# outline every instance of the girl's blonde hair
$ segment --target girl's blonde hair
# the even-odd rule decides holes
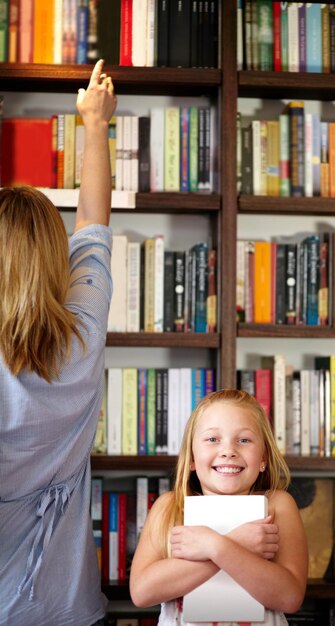
[[[186,425],[177,464],[176,470],[174,490],[168,504],[162,520],[161,533],[161,544],[166,556],[168,552],[167,537],[172,526],[183,524],[184,504],[184,497],[192,495],[202,495],[201,487],[196,472],[190,470],[193,459],[192,448],[195,430],[199,420],[207,408],[215,403],[220,402],[237,406],[250,412],[256,420],[264,441],[264,456],[266,463],[265,472],[260,472],[250,492],[265,491],[273,491],[279,488],[286,489],[290,482],[290,473],[286,462],[276,444],[270,423],[263,408],[256,399],[246,392],[235,389],[225,389],[209,394],[200,401],[192,413]]]
[[[71,354],[71,337],[75,334],[84,348],[84,342],[78,329],[76,317],[64,305],[69,286],[70,278],[68,239],[62,219],[57,209],[45,195],[34,188],[26,186],[18,188],[3,188],[0,192],[0,349],[3,360],[13,374],[18,375],[24,370],[34,372],[49,382],[58,375],[65,360]]]

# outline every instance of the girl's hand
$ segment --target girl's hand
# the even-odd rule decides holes
[[[252,521],[242,525],[232,530],[227,536],[228,537],[250,551],[262,557],[262,558],[270,560],[274,558],[279,548],[279,530],[277,525],[272,523],[272,517],[268,515],[265,519]]]
[[[87,89],[79,89],[77,99],[77,108],[85,124],[91,122],[94,124],[101,120],[108,123],[116,108],[117,99],[114,93],[114,86],[111,78],[102,72],[104,62],[101,58],[95,65],[92,71],[89,84]]]
[[[215,531],[205,526],[175,526],[171,532],[171,555],[175,558],[198,561],[204,561],[211,560],[211,556],[218,548],[221,539],[221,535]]]

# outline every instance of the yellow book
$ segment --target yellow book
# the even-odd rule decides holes
[[[112,189],[116,189],[116,116],[114,116],[109,120],[108,138],[110,158],[111,169],[112,181]]]
[[[137,430],[138,412],[138,370],[135,368],[124,368],[122,372],[123,379],[122,384],[122,454],[127,455],[137,455],[138,449],[138,434]]]
[[[164,149],[165,153],[164,166],[164,191],[180,191],[180,111],[179,107],[167,107],[165,110],[165,144]]]
[[[255,323],[271,323],[271,242],[255,241],[254,266],[254,319]]]
[[[280,196],[280,152],[279,129],[279,121],[275,120],[271,120],[267,122],[267,195],[274,196]]]
[[[144,332],[155,332],[155,238],[147,238],[144,243]]]
[[[34,7],[34,22],[33,45],[33,63],[53,63],[54,58],[54,0],[35,0]]]
[[[65,189],[73,189],[75,180],[75,142],[76,120],[76,115],[71,113],[65,113],[64,136],[64,174],[63,185]]]

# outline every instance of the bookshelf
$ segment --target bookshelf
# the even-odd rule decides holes
[[[212,193],[141,193],[136,195],[134,208],[113,206],[113,215],[131,215],[138,221],[143,214],[183,215],[190,218],[195,215],[204,216],[213,232],[217,234],[218,264],[218,289],[221,305],[218,312],[218,330],[217,334],[149,333],[107,333],[106,348],[137,348],[170,349],[181,353],[184,349],[209,351],[211,360],[217,365],[217,386],[235,386],[238,339],[245,339],[328,340],[335,337],[335,292],[332,301],[333,326],[320,328],[246,324],[237,325],[235,316],[236,248],[239,215],[264,215],[335,216],[335,199],[315,198],[282,198],[236,195],[236,116],[238,108],[238,98],[294,98],[332,100],[334,96],[334,83],[332,74],[302,74],[249,71],[237,71],[236,56],[236,44],[237,16],[235,2],[221,1],[221,69],[181,68],[128,68],[106,66],[106,71],[111,74],[118,94],[151,96],[171,94],[178,96],[200,97],[204,94],[215,102],[220,115],[218,142],[219,179],[218,190]],[[26,91],[51,94],[74,94],[79,87],[86,87],[91,71],[91,65],[38,65],[5,63],[0,65],[1,92],[13,92],[19,96]],[[121,456],[111,457],[100,455],[92,457],[92,471],[101,473],[117,471],[134,472],[154,471],[172,473],[177,457],[163,456]],[[287,457],[292,473],[335,477],[335,458],[309,457]],[[335,599],[335,581],[310,580],[306,597],[318,600]],[[103,584],[103,590],[110,599],[129,599],[128,583]],[[60,197],[57,204],[63,212],[71,212],[76,204],[76,191],[65,190]]]

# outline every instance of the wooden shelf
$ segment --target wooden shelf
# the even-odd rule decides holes
[[[152,212],[157,213],[157,209],[161,213],[197,213],[218,212],[221,207],[221,199],[219,194],[202,192],[191,193],[185,192],[172,193],[166,192],[157,192],[155,193],[140,193],[136,194],[136,210],[148,213]]]
[[[238,199],[238,210],[240,214],[290,214],[299,215],[335,215],[335,198],[315,197],[281,197],[265,196],[241,195]]]
[[[173,472],[176,466],[177,460],[177,456],[163,455],[146,455],[128,456],[122,455],[118,456],[98,455],[91,455],[91,468],[96,471],[135,470],[139,472],[146,471],[154,471]],[[285,457],[291,471],[296,471],[300,470],[309,471],[327,472],[331,471],[335,472],[335,457],[313,457],[289,455]]]
[[[111,347],[149,347],[182,348],[211,348],[216,349],[220,347],[220,335],[212,333],[188,333],[180,332],[150,333],[146,332],[132,333],[114,333],[108,332],[106,340],[106,346]]]
[[[282,98],[286,100],[291,98],[298,99],[327,100],[334,101],[334,83],[332,74],[312,73],[278,72],[250,71],[240,71],[238,74],[238,95],[241,97],[252,97],[274,99]]]
[[[174,94],[200,95],[204,93],[215,93],[221,84],[222,74],[219,69],[191,68],[156,68],[124,67],[105,65],[104,70],[112,76],[116,92],[120,94],[147,94],[156,95],[169,93]],[[2,89],[14,91],[37,92],[74,93],[81,87],[87,88],[93,65],[55,65],[51,64],[1,63],[0,68],[0,74]]]
[[[327,326],[299,326],[283,324],[284,325],[264,324],[254,324],[238,323],[237,336],[247,338],[274,337],[297,338],[320,339],[335,338],[335,328]]]

